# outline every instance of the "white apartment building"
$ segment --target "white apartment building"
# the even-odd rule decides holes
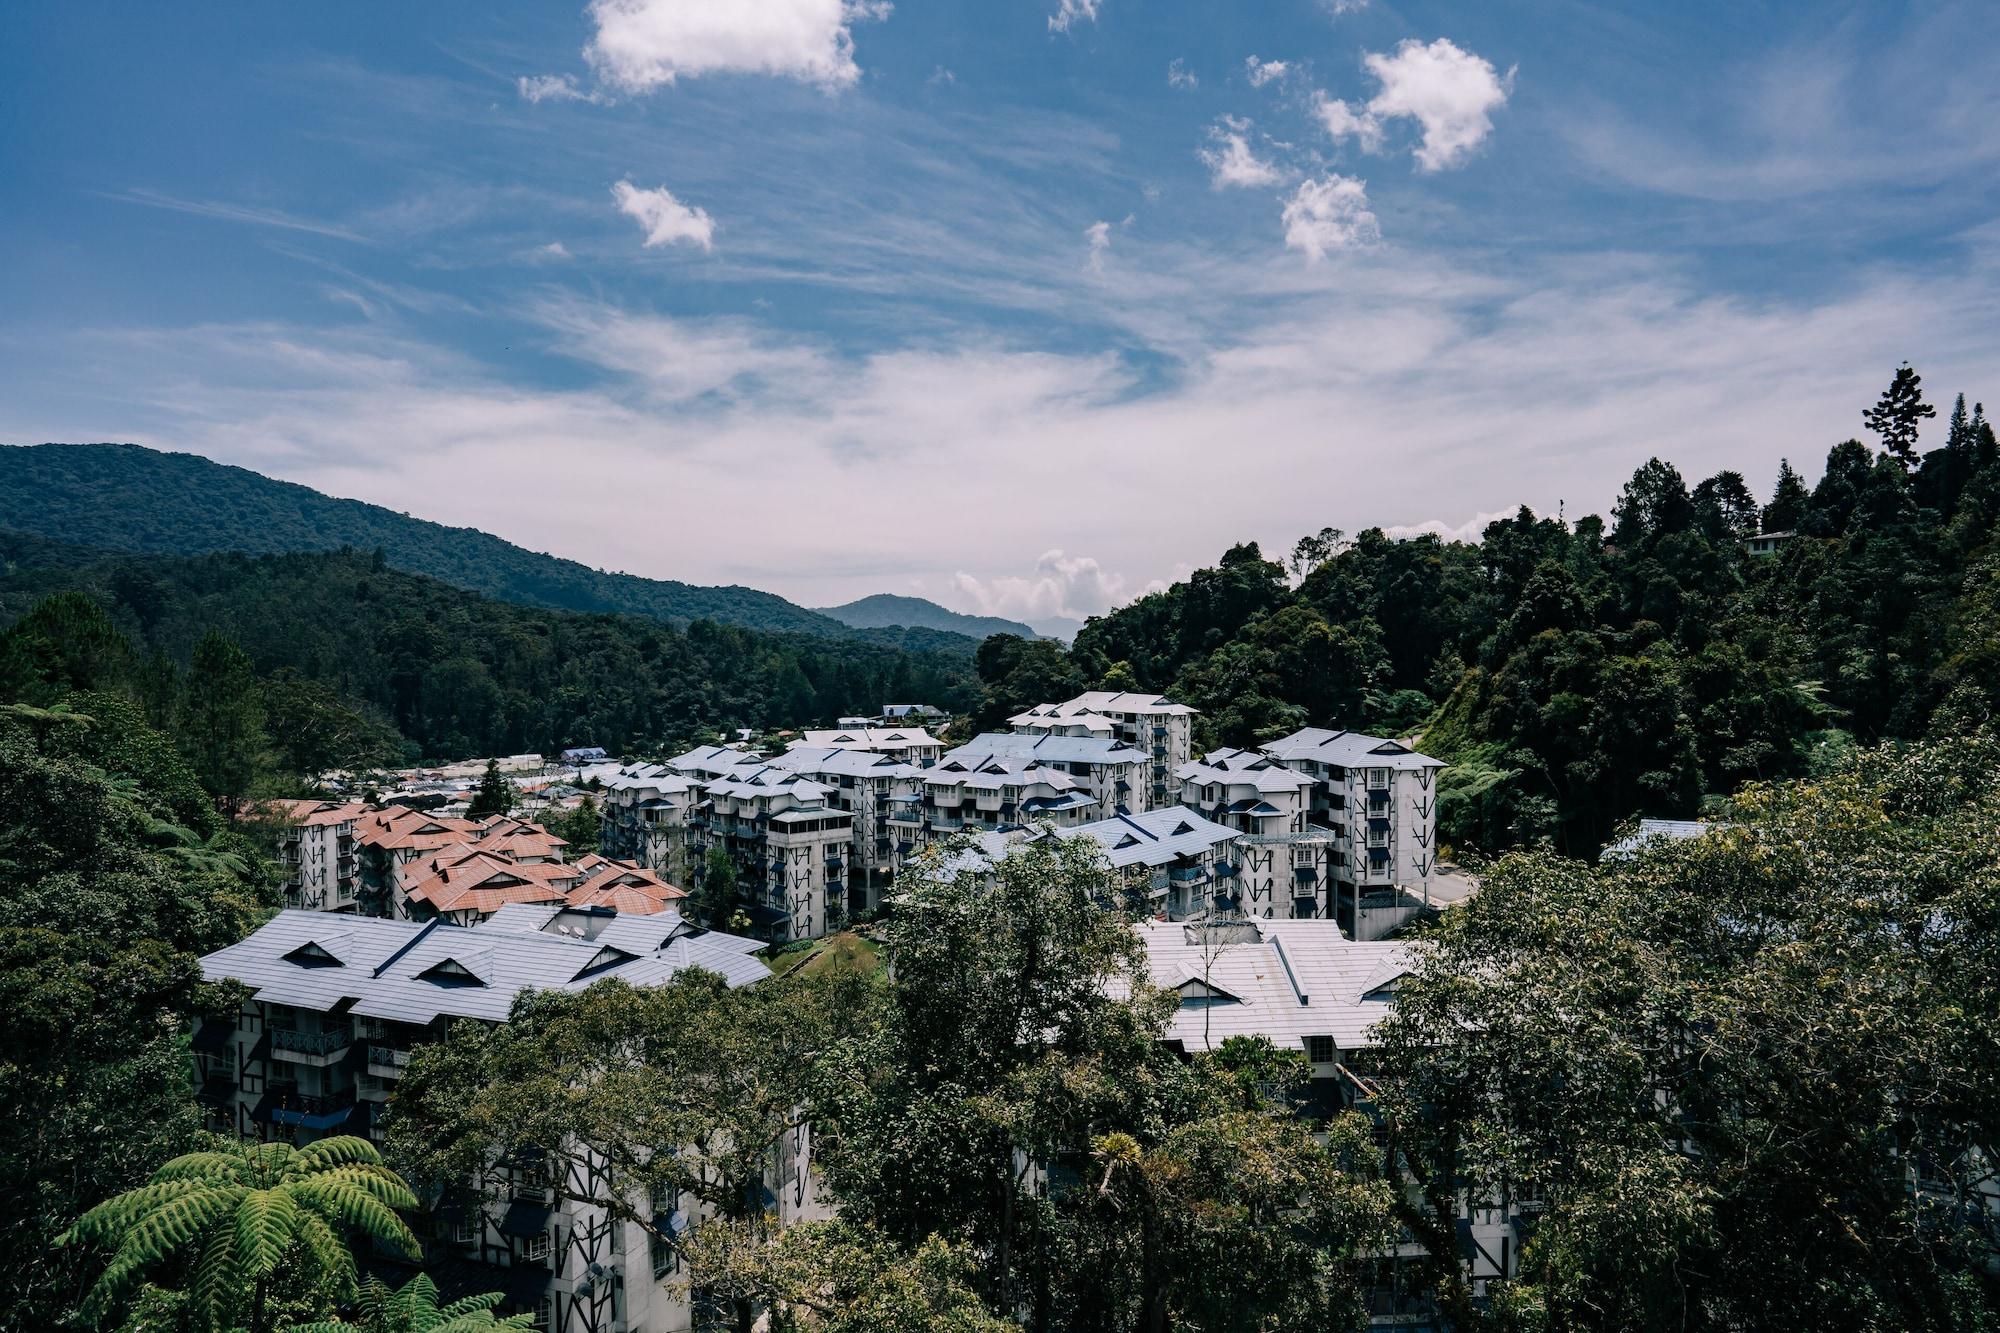
[[[631,860],[660,873],[676,885],[689,881],[687,814],[700,795],[699,783],[661,764],[632,764],[604,780],[600,810],[600,849],[605,856]]]
[[[1132,803],[1133,809],[1148,809],[1174,802],[1173,774],[1192,757],[1192,722],[1196,711],[1155,694],[1109,691],[1090,691],[1062,703],[1039,705],[1009,719],[1010,725],[1022,732],[1049,731],[1072,719],[1083,719],[1081,725],[1094,728],[1099,718],[1110,724],[1109,738],[1145,752],[1151,757],[1139,799]]]
[[[1328,889],[1337,871],[1338,841],[1335,831],[1310,821],[1314,781],[1261,753],[1224,748],[1180,767],[1181,802],[1238,833],[1236,855],[1228,873],[1230,892],[1226,895],[1243,914],[1261,918],[1305,918],[1330,915]]]
[[[802,739],[791,742],[789,749],[840,749],[880,753],[898,761],[921,766],[934,762],[945,752],[944,743],[920,727],[847,726],[833,729],[807,729]]]
[[[895,831],[897,865],[926,846],[961,832],[990,832],[1045,823],[1060,829],[1102,818],[1105,809],[1080,780],[1068,774],[1013,755],[957,756],[949,755],[917,774],[890,798],[889,826]]]
[[[287,800],[270,803],[270,811],[286,821],[279,835],[278,855],[286,873],[284,891],[286,907],[315,911],[352,913],[360,910],[362,883],[356,837],[358,823],[369,810],[364,804],[308,800]]]
[[[1183,806],[1171,806],[1145,812],[1126,814],[1060,831],[1058,837],[1087,837],[1099,843],[1110,865],[1122,875],[1129,891],[1145,900],[1153,915],[1178,920],[1205,915],[1215,907],[1216,894],[1231,897],[1237,832]]]
[[[735,864],[753,923],[777,942],[815,938],[841,926],[847,915],[847,854],[853,835],[853,815],[830,805],[828,787],[771,764],[755,764],[726,770],[702,783],[702,797],[688,814],[691,886],[703,882],[710,848],[722,848]]]
[[[379,1113],[400,1080],[413,1046],[439,1038],[453,1022],[501,1023],[521,990],[579,990],[606,976],[641,986],[664,984],[683,969],[700,967],[739,987],[770,975],[753,956],[761,942],[693,928],[674,913],[632,917],[601,910],[516,905],[473,927],[285,910],[246,939],[201,960],[205,979],[241,981],[251,993],[233,1021],[208,1021],[194,1039],[200,1097],[214,1125],[248,1139],[305,1142],[340,1132],[380,1138]],[[692,1326],[685,1295],[675,1290],[670,1248],[655,1247],[647,1231],[583,1200],[598,1193],[590,1180],[557,1179],[545,1160],[494,1161],[474,1198],[448,1201],[431,1214],[426,1267],[470,1270],[471,1289],[504,1291],[508,1307],[532,1313],[552,1333],[677,1333]],[[784,1165],[774,1160],[771,1183],[785,1209]],[[681,1214],[681,1200],[651,1200],[656,1213]]]
[[[1148,798],[1150,757],[1143,751],[1104,737],[1022,733],[983,733],[949,752],[946,757],[969,762],[989,757],[1005,757],[1071,775],[1089,791],[1106,817],[1122,810],[1146,810],[1154,805]]]
[[[1358,940],[1378,939],[1430,906],[1432,882],[1437,873],[1436,816],[1436,773],[1446,765],[1393,740],[1347,731],[1307,728],[1261,747],[1264,754],[1314,781],[1312,819],[1331,829],[1339,841],[1331,913]]]
[[[897,871],[896,832],[889,821],[895,795],[919,789],[921,769],[886,752],[800,745],[772,758],[769,766],[798,774],[824,787],[827,806],[851,815],[851,839],[847,858],[846,907],[849,914],[878,908]]]

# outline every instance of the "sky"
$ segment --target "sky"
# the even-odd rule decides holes
[[[1309,0],[505,0],[484,4],[162,4],[155,0],[10,0],[0,66],[0,442],[127,440],[202,455],[618,571],[768,589],[810,606],[886,591],[1040,623],[1102,612],[1254,538],[1274,553],[1323,526],[1468,534],[1513,508],[1605,513],[1635,466],[1658,454],[1693,479],[1735,467],[1763,494],[1784,455],[1809,476],[1906,358],[1936,402],[2000,395],[2000,29],[1988,4]]]

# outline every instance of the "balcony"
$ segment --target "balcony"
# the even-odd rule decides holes
[[[259,1113],[271,1123],[291,1125],[314,1130],[328,1130],[340,1125],[354,1112],[356,1101],[355,1091],[350,1089],[328,1094],[305,1094],[298,1091],[295,1085],[275,1084],[260,1102]]]
[[[382,1078],[400,1078],[407,1067],[411,1054],[406,1050],[386,1045],[370,1044],[366,1052],[366,1069],[370,1075]]]
[[[272,1053],[276,1059],[322,1068],[343,1056],[354,1041],[352,1033],[345,1028],[311,1032],[278,1029],[271,1032]]]
[[[1171,867],[1166,874],[1171,884],[1187,885],[1205,882],[1209,877],[1208,868],[1200,866]]]

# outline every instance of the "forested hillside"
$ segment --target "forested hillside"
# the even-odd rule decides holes
[[[596,570],[577,562],[529,551],[479,530],[448,527],[370,504],[330,497],[317,491],[189,454],[166,453],[125,444],[0,446],[0,528],[114,552],[182,555],[229,551],[257,554],[354,549],[382,551],[389,565],[508,601],[569,611],[627,613],[680,622],[706,619],[757,628],[853,637],[852,627],[771,594],[744,587],[707,587]]]
[[[1992,425],[1962,400],[1927,429],[1940,446],[1919,454],[1915,436],[1932,411],[1907,367],[1866,417],[1882,447],[1850,439],[1831,448],[1816,486],[1786,465],[1760,488],[1731,470],[1691,482],[1668,461],[1651,459],[1634,473],[1610,515],[1565,522],[1526,510],[1488,526],[1477,544],[1326,530],[1300,541],[1283,563],[1246,544],[1172,587],[1089,623],[1066,656],[1053,644],[988,639],[979,653],[989,722],[1026,703],[1100,683],[1162,691],[1202,710],[1200,738],[1208,744],[1250,744],[1310,724],[1423,735],[1423,749],[1447,760],[1439,835],[1449,844],[1490,849],[1543,842],[1588,855],[1627,817],[1689,815],[1748,780],[1806,773],[1847,745],[1949,729],[2000,701],[2000,470]],[[1744,540],[1759,530],[1796,533],[1765,558],[1747,553]]]
[[[721,727],[794,725],[875,708],[891,697],[964,705],[974,696],[971,663],[965,656],[696,621],[685,628],[632,616],[574,614],[508,604],[393,569],[381,557],[356,553],[89,559],[73,548],[0,536],[0,623],[16,622],[0,640],[0,698],[55,697],[68,682],[117,680],[145,700],[159,724],[190,679],[239,653],[259,679],[271,737],[296,751],[288,767],[301,771],[356,759],[341,748],[440,758],[601,744],[619,751],[668,745]],[[81,673],[68,663],[85,610],[73,597],[44,605],[52,593],[81,593],[108,611],[120,642],[101,645],[112,666]]]

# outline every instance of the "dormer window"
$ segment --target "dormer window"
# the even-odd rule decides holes
[[[487,982],[470,969],[455,959],[445,958],[427,968],[418,974],[419,979],[430,981],[434,984],[451,988],[485,987]]]
[[[283,956],[285,960],[306,968],[344,967],[343,962],[330,951],[316,942],[308,941]]]

